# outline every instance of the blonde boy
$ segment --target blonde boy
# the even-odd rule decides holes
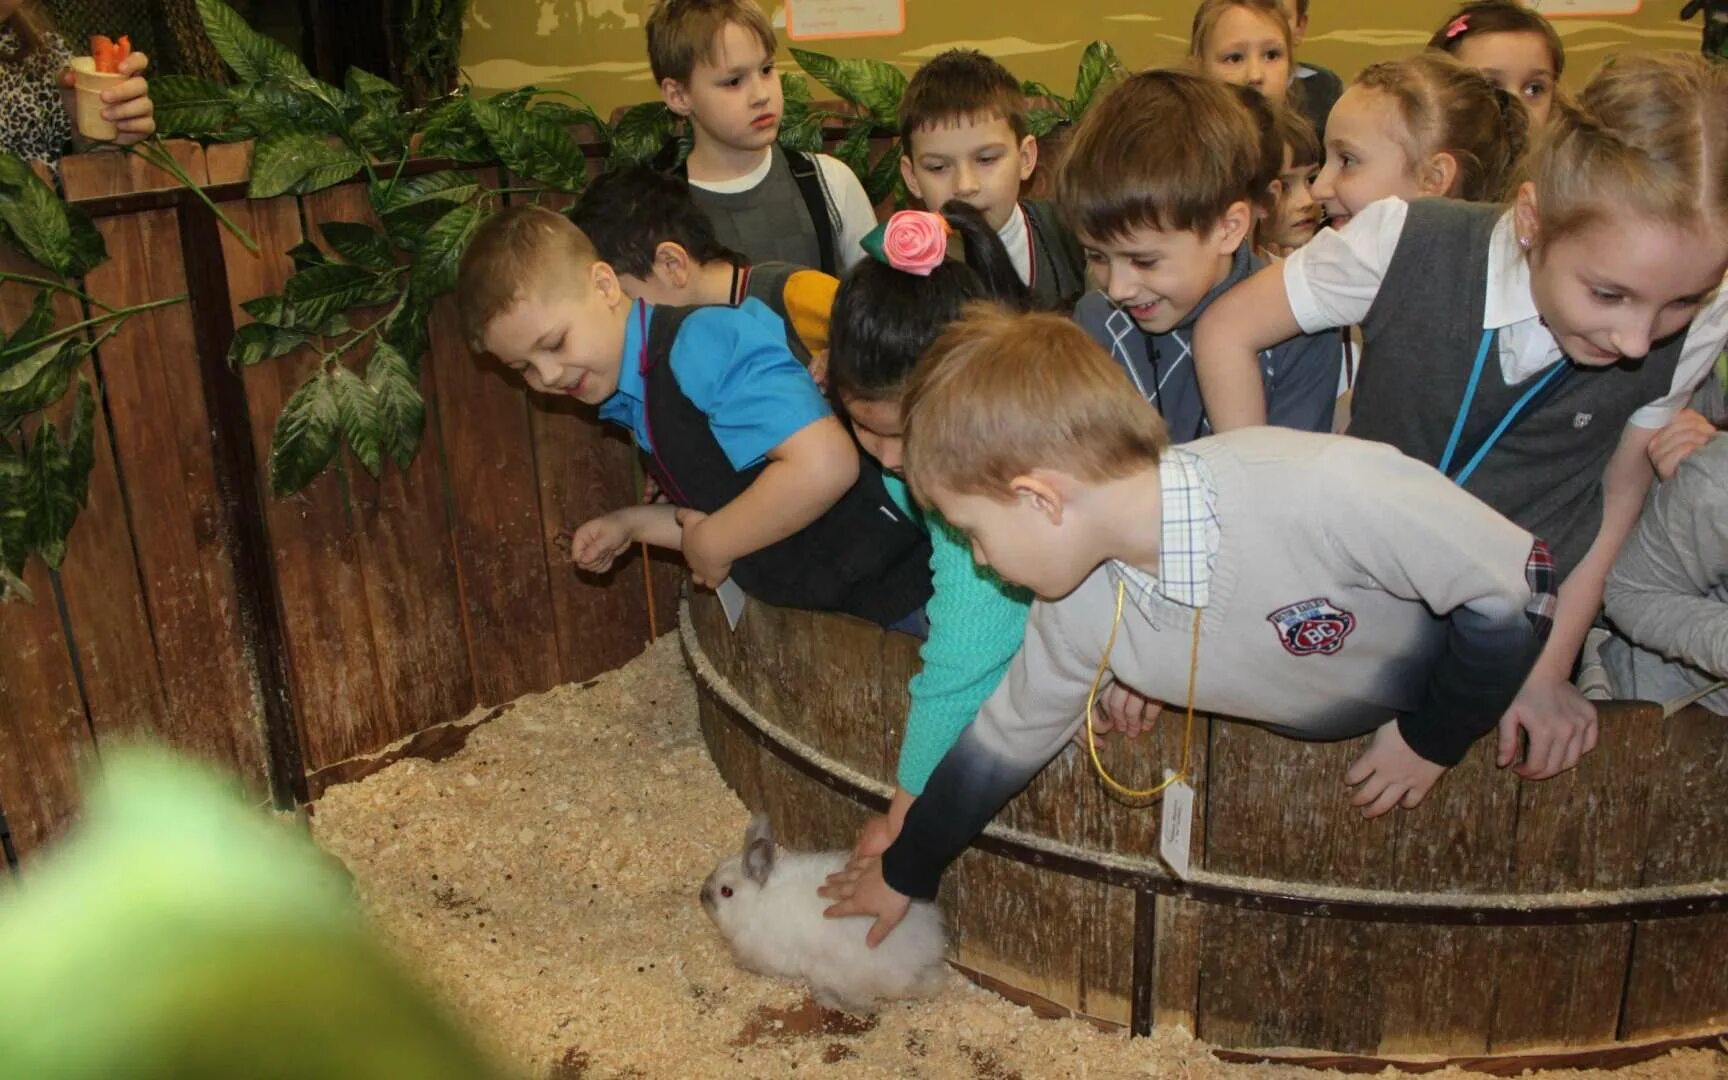
[[[1049,315],[1012,316],[981,309],[950,328],[923,359],[905,398],[907,479],[920,498],[970,537],[977,561],[1036,593],[1023,645],[1002,683],[936,769],[882,858],[860,857],[825,886],[830,915],[875,914],[872,943],[887,935],[913,898],[933,898],[942,872],[984,826],[1076,733],[1097,670],[1155,700],[1184,701],[1193,687],[1196,706],[1310,740],[1373,735],[1345,776],[1365,816],[1416,805],[1510,704],[1539,650],[1550,606],[1546,547],[1429,468],[1377,444],[1262,427],[1171,447],[1159,420],[1112,361],[1075,326]],[[1199,664],[1192,684],[1189,663],[1195,640]],[[1107,654],[1119,597],[1120,624]]]
[[[783,109],[782,87],[774,58],[777,46],[770,20],[753,0],[659,0],[648,17],[646,29],[650,67],[668,108],[691,121],[695,146],[682,167],[703,210],[712,218],[719,241],[754,263],[786,262],[838,275],[864,255],[859,242],[876,225],[875,212],[859,180],[846,165],[831,156],[784,150],[777,143]]]

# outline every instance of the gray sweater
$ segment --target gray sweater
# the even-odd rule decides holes
[[[1220,535],[1207,607],[1202,609],[1196,708],[1262,723],[1297,738],[1336,739],[1369,732],[1396,715],[1408,745],[1429,760],[1454,765],[1473,741],[1496,725],[1538,655],[1547,623],[1529,610],[1547,598],[1530,581],[1534,538],[1422,463],[1367,441],[1265,427],[1240,430],[1188,444],[1211,468]],[[887,883],[911,897],[934,897],[941,873],[1007,801],[1065,746],[1082,721],[1088,691],[1110,632],[1119,571],[1105,563],[1063,600],[1034,603],[1022,647],[1005,679],[936,769],[883,862]],[[1126,606],[1109,666],[1114,678],[1157,700],[1184,702],[1195,609],[1155,597]]]
[[[1674,477],[1654,490],[1634,533],[1620,553],[1608,580],[1604,602],[1608,617],[1626,638],[1616,637],[1603,647],[1602,656],[1616,696],[1661,702],[1682,696],[1728,676],[1728,434],[1718,434],[1684,461]],[[1703,704],[1716,713],[1728,715],[1728,689],[1703,698]]]

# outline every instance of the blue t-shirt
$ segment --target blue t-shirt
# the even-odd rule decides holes
[[[710,306],[692,312],[680,326],[670,353],[671,370],[684,395],[707,417],[714,436],[734,469],[745,470],[761,462],[770,451],[810,424],[832,414],[818,386],[786,346],[786,325],[765,305],[752,297],[737,307]],[[639,448],[650,450],[640,358],[654,308],[636,300],[630,312],[617,390],[599,406],[599,417],[629,428]]]

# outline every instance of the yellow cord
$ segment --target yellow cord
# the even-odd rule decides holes
[[[1125,583],[1119,578],[1117,584],[1114,618],[1104,653],[1090,687],[1085,714],[1088,750],[1097,773],[1108,787],[1125,798],[1140,799],[1159,794],[1172,784],[1188,777],[1194,717],[1194,702],[1202,612],[1196,609],[1194,619],[1181,764],[1180,768],[1156,786],[1142,790],[1134,790],[1126,787],[1109,775],[1098,754],[1093,717],[1098,691],[1110,660],[1123,612],[1125,596]]]

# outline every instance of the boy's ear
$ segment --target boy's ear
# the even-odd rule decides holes
[[[1018,151],[1020,165],[1019,176],[1022,182],[1029,180],[1037,166],[1038,156],[1038,144],[1035,136],[1028,134],[1021,139]]]
[[[691,114],[692,110],[685,87],[677,80],[669,77],[661,81],[660,88],[663,100],[670,110],[682,117],[687,117]]]
[[[683,289],[690,281],[692,268],[689,254],[680,244],[670,241],[663,241],[656,247],[653,263],[653,274],[673,289]]]
[[[1539,206],[1534,182],[1526,181],[1519,186],[1513,201],[1513,210],[1515,231],[1518,242],[1522,248],[1533,249],[1539,245]]]
[[[1457,160],[1451,153],[1442,151],[1432,155],[1419,171],[1418,180],[1419,191],[1425,195],[1446,196],[1459,176],[1459,168]]]
[[[1239,200],[1228,207],[1214,229],[1218,255],[1233,255],[1248,236],[1255,222],[1254,207],[1246,200]]]
[[[591,286],[601,297],[608,307],[616,307],[621,303],[628,304],[630,301],[623,291],[615,270],[609,263],[597,260],[592,265],[589,272]]]
[[[901,176],[910,194],[922,203],[923,197],[912,161],[911,150],[909,146],[902,151],[899,164]]]
[[[1037,510],[1053,525],[1062,524],[1066,501],[1065,492],[1066,478],[1056,471],[1036,467],[1031,473],[1017,476],[1010,481],[1009,488],[1016,500]]]

